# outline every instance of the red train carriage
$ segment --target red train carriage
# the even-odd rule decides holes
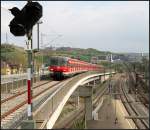
[[[64,77],[72,76],[73,75],[87,71],[91,70],[98,71],[96,70],[101,70],[102,68],[101,66],[94,64],[89,63],[75,59],[70,58],[66,57],[56,56],[52,56],[54,57],[50,57],[49,62],[49,66],[48,68],[51,74],[51,75],[53,78],[58,80]]]

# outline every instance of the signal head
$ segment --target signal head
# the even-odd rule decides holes
[[[42,6],[37,2],[28,2],[23,8],[21,11],[16,7],[14,7],[11,9],[9,9],[11,12],[15,17],[14,18],[10,23],[9,28],[10,26],[10,31],[13,35],[18,36],[24,36],[26,34],[28,35],[32,29],[32,28],[38,21],[42,16]]]
[[[21,11],[16,7],[11,8],[13,9],[7,9],[12,12],[11,13],[15,16],[19,15]]]
[[[24,36],[26,32],[24,27],[25,26],[21,24],[16,21],[16,19],[14,19],[10,22],[9,26],[10,28],[10,32],[15,36]]]

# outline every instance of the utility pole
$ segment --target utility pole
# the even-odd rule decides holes
[[[109,99],[110,97],[109,101],[110,99],[110,104],[111,102],[112,89],[111,78],[112,74],[111,76],[111,53],[110,55],[110,67],[109,65],[110,73],[109,82],[110,94]]]
[[[138,74],[135,74],[136,78],[135,76],[135,103],[137,100],[137,92],[138,80]]]
[[[39,52],[39,24],[40,24],[44,23],[42,21],[38,21],[37,24],[37,43],[38,47],[37,45],[37,49]],[[39,75],[39,65],[38,67],[38,77]]]
[[[27,43],[29,47],[26,51],[27,51],[28,59],[28,64],[27,73],[28,77],[27,82],[27,87],[28,89],[27,88],[28,92],[28,112],[27,110],[28,114],[28,119],[31,120],[32,120],[32,92],[33,80],[33,76],[32,78],[33,74],[33,67],[32,52],[32,28],[28,34],[27,33],[28,42],[29,43]]]
[[[33,83],[33,61],[32,52],[33,54],[32,50],[33,48],[32,41],[32,27],[27,34],[28,41],[27,42],[27,47],[28,47],[26,51],[27,51],[28,61],[27,76],[28,74],[27,79],[27,86],[28,100],[28,105],[27,112],[28,120],[32,120],[33,119],[32,114],[33,109],[32,106],[33,108],[32,103],[32,97],[33,89],[32,91],[33,87],[32,89]],[[33,1],[30,0],[27,1],[28,3]]]
[[[35,123],[33,120],[33,113],[32,115],[33,108],[32,103],[33,81],[33,52],[34,52],[33,48],[32,35],[32,31],[33,27],[38,21],[42,16],[42,10],[43,10],[41,5],[37,2],[32,2],[32,0],[27,0],[27,4],[20,10],[16,7],[14,7],[11,9],[9,9],[14,17],[10,22],[9,26],[10,28],[10,32],[15,36],[27,36],[27,48],[26,50],[28,58],[27,78],[27,104],[28,102],[27,113],[28,119],[29,121],[25,122],[27,121],[21,122],[23,123],[22,126],[23,129],[28,128],[31,126],[32,129],[35,125]],[[32,126],[27,124],[31,123],[32,125]]]
[[[32,104],[32,92],[33,80],[33,76],[32,78],[33,74],[33,67],[32,52],[32,46],[33,48],[32,43],[32,29],[29,29],[31,30],[27,33],[28,43],[29,49],[27,50],[28,60],[27,76],[28,75],[27,79],[28,77],[27,82],[27,86],[28,90],[27,88],[28,92],[28,109],[27,107],[28,111],[27,109],[28,120],[32,120],[33,116],[32,118],[32,109],[33,111]],[[28,1],[28,3],[33,1],[29,0]]]
[[[5,53],[5,66],[6,64],[5,68],[5,72],[7,75],[6,69],[7,71],[6,67],[7,69],[7,65],[6,60],[7,60],[6,56],[6,52]],[[5,52],[6,50],[6,47],[8,43],[7,31],[6,33],[6,37],[5,48]]]
[[[37,24],[37,37],[38,49],[39,51],[39,24],[40,24],[44,23],[42,21],[38,21]],[[42,32],[41,34],[41,40],[42,38]]]
[[[116,103],[117,99],[117,95],[116,95],[117,93],[116,85],[114,87],[114,93],[115,93],[114,96],[115,109],[115,122],[113,123],[117,124],[118,120],[117,115],[117,108]]]
[[[41,44],[43,48],[42,49],[44,48],[43,41],[43,33],[41,33]],[[42,69],[43,67],[43,57],[44,53],[42,53]]]

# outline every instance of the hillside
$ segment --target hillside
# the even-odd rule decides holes
[[[111,53],[109,52],[104,52],[91,48],[85,49],[77,48],[63,47],[64,48],[60,47],[62,48],[58,48],[55,50],[50,49],[52,48],[47,48],[43,50],[42,51],[42,52],[45,56],[45,60],[49,57],[47,56],[53,55],[57,55],[69,57],[75,58],[85,61],[90,62],[91,58],[91,57],[95,56],[106,55]]]
[[[104,52],[91,48],[86,49],[76,48],[65,47],[61,47],[54,50],[50,48],[46,48],[35,54],[35,60],[37,65],[41,66],[42,62],[46,63],[45,62],[49,59],[49,56],[56,55],[64,56],[68,57],[77,58],[84,61],[90,62],[92,56],[96,56],[105,55],[109,54],[111,52]],[[1,46],[1,61],[10,64],[23,64],[23,66],[24,68],[27,64],[27,55],[24,49],[24,48],[16,46],[17,45],[3,44]]]
[[[7,44],[2,44],[1,47],[1,61],[5,62],[9,64],[23,64],[25,65],[27,60],[26,58],[26,54],[23,48],[13,45]]]

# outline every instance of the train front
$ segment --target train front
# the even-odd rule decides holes
[[[67,64],[67,58],[63,57],[56,56],[54,57],[50,57],[49,62],[49,67],[48,68],[50,72],[51,76],[52,77],[57,80],[59,80],[63,78],[64,78],[64,77],[63,73],[68,71]]]

